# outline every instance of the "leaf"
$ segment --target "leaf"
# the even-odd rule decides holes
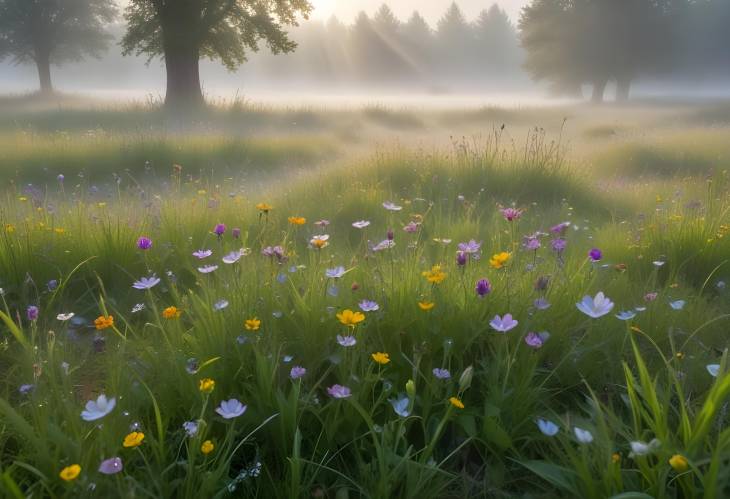
[[[518,461],[518,463],[525,467],[540,477],[561,489],[571,492],[575,497],[579,497],[578,491],[575,490],[572,481],[576,476],[575,472],[567,468],[563,467],[544,461],[533,460],[525,462]]]
[[[485,440],[495,445],[502,451],[509,449],[512,445],[511,437],[507,432],[495,418],[491,418],[487,417],[484,421],[482,429],[482,433]]]
[[[26,337],[23,332],[13,320],[4,312],[0,311],[0,317],[17,341],[22,344],[25,348],[29,349],[30,345]]]
[[[654,499],[653,496],[644,493],[638,492],[625,492],[620,494],[612,496],[608,499]]]

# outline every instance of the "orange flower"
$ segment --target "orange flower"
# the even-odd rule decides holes
[[[182,313],[182,310],[177,309],[174,305],[169,307],[165,308],[162,313],[163,318],[168,319],[175,319],[180,317]]]
[[[292,216],[288,217],[289,224],[300,226],[306,224],[306,218],[303,217]]]
[[[429,311],[435,307],[435,303],[434,302],[426,301],[420,301],[422,302],[418,302],[418,304],[419,308],[423,311]]]
[[[114,320],[112,315],[105,316],[103,315],[97,318],[94,322],[95,326],[97,330],[103,330],[114,326]]]
[[[257,209],[263,213],[267,213],[273,209],[274,208],[270,205],[266,203],[259,203],[256,205],[256,209]]]

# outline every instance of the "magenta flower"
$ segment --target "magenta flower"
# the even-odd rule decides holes
[[[479,297],[482,298],[491,292],[492,287],[490,282],[486,279],[481,279],[477,281],[475,290]]]
[[[527,236],[524,238],[523,245],[524,248],[529,251],[537,251],[541,246],[540,240],[537,236],[533,235],[531,236]]]
[[[499,332],[505,333],[518,325],[518,321],[513,319],[512,315],[508,313],[503,316],[496,315],[489,324],[495,330]]]
[[[511,222],[520,218],[523,213],[523,210],[509,207],[511,208],[504,208],[499,210],[503,216],[507,221]]]
[[[327,391],[330,396],[337,399],[342,399],[347,398],[351,396],[351,389],[342,385],[336,384],[327,388]]]
[[[602,258],[602,254],[601,250],[597,248],[594,248],[589,251],[588,255],[592,262],[597,262],[601,260]]]
[[[225,233],[226,227],[224,224],[220,224],[220,223],[216,225],[214,229],[214,232],[219,238]]]
[[[145,236],[141,236],[137,241],[137,247],[142,250],[147,250],[151,248],[152,246],[152,240]]]
[[[550,228],[550,232],[555,233],[553,234],[563,235],[567,229],[571,225],[570,222],[565,222],[558,224]]]
[[[118,457],[114,457],[109,459],[102,461],[99,467],[98,471],[103,474],[110,475],[118,473],[123,470],[123,466],[122,459]]]

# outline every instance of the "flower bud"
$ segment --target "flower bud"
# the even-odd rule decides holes
[[[459,381],[459,392],[463,392],[468,389],[471,385],[473,377],[473,366],[468,366],[461,375]]]

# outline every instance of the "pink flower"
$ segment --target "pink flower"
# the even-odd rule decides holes
[[[504,208],[499,210],[503,216],[507,221],[511,222],[520,218],[523,212],[523,210],[509,207],[511,208]]]

